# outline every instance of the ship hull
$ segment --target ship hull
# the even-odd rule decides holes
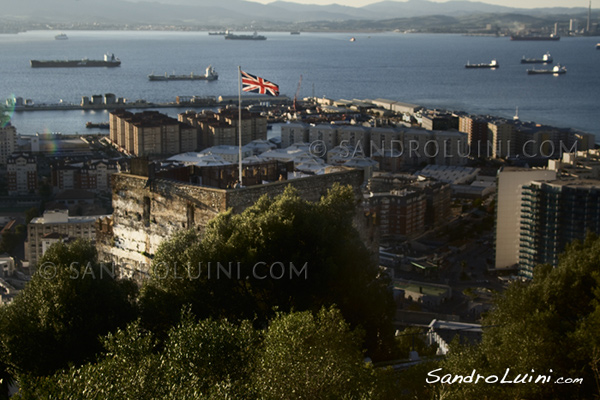
[[[227,40],[266,40],[266,36],[256,35],[258,36],[250,35],[226,35],[225,38]]]
[[[556,41],[560,40],[560,36],[512,36],[511,35],[510,40],[515,41]]]
[[[197,75],[171,75],[167,76],[153,75],[149,75],[148,77],[150,81],[175,81],[198,80],[202,80],[211,81],[216,80],[219,78],[214,76],[208,77],[200,75],[196,76]]]
[[[89,67],[117,67],[121,65],[121,61],[86,60],[54,60],[50,61],[38,60],[30,60],[31,66],[33,68],[66,68]]]
[[[521,62],[523,64],[550,64],[554,61],[550,60],[534,59],[522,59]]]
[[[492,69],[499,68],[499,65],[480,64],[469,64],[465,65],[465,68],[483,68]]]
[[[556,75],[565,74],[566,72],[566,70],[553,71],[554,70],[529,70],[526,72],[530,75],[547,74],[552,75]]]

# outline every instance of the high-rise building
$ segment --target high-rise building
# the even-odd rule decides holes
[[[301,122],[297,122],[293,123],[282,125],[281,130],[281,147],[286,148],[290,146],[295,143],[304,143],[308,142],[309,134],[309,125]]]
[[[468,137],[468,143],[470,150],[470,156],[473,158],[484,158],[492,156],[489,144],[490,140],[488,140],[488,121],[480,117],[465,115],[459,116],[459,132],[467,133]]]
[[[507,268],[517,266],[519,262],[520,240],[521,228],[521,197],[522,187],[535,180],[552,180],[556,179],[556,171],[552,171],[543,169],[533,169],[509,167],[505,167],[498,173],[497,192],[496,227],[495,238],[496,242],[495,249],[496,253],[495,258],[495,268]]]
[[[15,127],[9,124],[3,127],[0,123],[0,164],[6,165],[7,161],[9,157],[17,148],[17,136]]]
[[[492,157],[497,158],[514,157],[516,154],[516,141],[514,124],[503,120],[496,120],[488,123],[488,128],[491,135],[492,149]]]
[[[117,146],[132,155],[139,156],[166,156],[196,150],[198,146],[198,132],[196,128],[186,123],[180,122],[156,111],[147,111],[135,114],[124,110],[120,110],[110,113],[110,140]]]
[[[200,138],[198,144],[199,149],[203,149],[222,145],[237,146],[239,138],[239,113],[238,109],[222,109],[217,112],[206,110],[201,113],[197,113],[190,111],[178,115],[178,120],[197,128],[200,132]],[[255,113],[243,109],[242,114],[241,129],[242,145],[245,145],[254,140],[266,140],[267,136],[267,118]]]
[[[519,259],[520,275],[530,279],[533,275],[533,268],[539,264],[546,264],[557,265],[559,254],[563,252],[566,246],[576,239],[583,240],[588,233],[600,233],[600,180],[554,180],[552,181],[534,181],[523,186],[520,204],[521,212],[519,245],[520,249]]]

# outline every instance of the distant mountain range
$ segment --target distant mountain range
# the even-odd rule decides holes
[[[339,26],[342,22],[346,30],[354,25],[365,26],[366,21],[395,20],[405,20],[411,18],[426,18],[436,15],[456,20],[475,15],[495,15],[516,14],[533,18],[549,19],[567,16],[587,14],[587,9],[582,7],[563,8],[523,9],[492,5],[484,3],[458,0],[439,3],[423,0],[411,0],[404,2],[384,1],[358,8],[340,5],[307,5],[284,1],[276,1],[267,5],[243,0],[205,0],[200,3],[196,0],[171,0],[167,3],[160,0],[135,2],[123,0],[21,0],[4,2],[0,16],[0,20],[27,23],[67,24],[71,23],[84,24],[149,24],[203,27],[244,28],[258,28],[267,29],[289,24],[302,27],[323,26],[327,22],[332,22]],[[597,20],[598,10],[593,11]]]

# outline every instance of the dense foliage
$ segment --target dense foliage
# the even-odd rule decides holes
[[[366,344],[371,356],[385,356],[385,350],[393,341],[391,324],[394,308],[388,280],[381,273],[352,223],[355,212],[355,199],[351,187],[334,186],[318,203],[305,202],[291,186],[281,195],[274,199],[264,196],[241,214],[223,213],[211,221],[202,237],[194,231],[181,232],[163,243],[155,256],[153,278],[143,289],[141,295],[142,321],[150,330],[159,331],[172,326],[181,306],[191,304],[193,313],[201,318],[255,319],[255,324],[264,325],[274,314],[274,307],[280,311],[307,310],[318,311],[321,307],[336,304],[352,327],[362,326],[366,333]],[[218,264],[230,270],[230,276],[217,269]]]
[[[353,398],[382,398],[392,385],[392,376],[363,362],[366,347],[374,354],[390,354],[393,343],[391,323],[393,304],[387,278],[381,275],[353,225],[355,198],[351,188],[336,186],[319,203],[304,202],[292,188],[274,199],[263,197],[239,216],[227,212],[212,220],[204,232],[183,231],[164,242],[155,257],[152,279],[144,284],[140,293],[132,282],[116,279],[98,261],[92,244],[80,240],[52,246],[39,262],[37,273],[12,304],[0,309],[0,360],[12,377],[19,381],[21,398],[95,398],[99,399],[236,398]],[[231,274],[216,275],[216,264],[235,266]],[[208,263],[212,263],[212,276],[208,276]]]
[[[256,331],[248,320],[236,325],[226,320],[211,320],[196,321],[186,310],[180,323],[171,329],[163,346],[159,346],[153,334],[143,329],[138,322],[107,336],[103,341],[107,352],[99,361],[58,373],[51,377],[30,379],[18,398],[37,399],[42,398],[63,399],[88,398],[113,400],[126,399],[274,399],[392,399],[394,393],[386,391],[388,378],[385,371],[377,371],[363,361],[358,335],[350,330],[337,308],[322,309],[316,316],[309,312],[278,314],[264,331]]]
[[[552,377],[548,383],[466,384],[442,385],[439,389],[443,398],[519,399],[532,398],[591,399],[600,395],[600,334],[600,243],[600,239],[590,236],[584,243],[573,243],[562,256],[556,269],[546,265],[536,267],[532,282],[512,284],[504,294],[497,299],[495,309],[483,319],[484,333],[481,346],[463,348],[456,346],[441,366],[443,370],[437,375],[450,374],[470,375],[475,368],[476,373],[486,376],[498,374],[501,379],[510,368],[507,380],[513,380],[520,374],[537,379],[539,375]],[[583,378],[582,383],[566,384],[555,383],[558,378]]]
[[[128,281],[118,281],[108,274],[101,274],[97,264],[95,247],[88,242],[78,240],[68,245],[60,243],[48,249],[40,261],[40,268],[23,290],[9,306],[0,307],[0,338],[1,348],[0,357],[14,377],[25,374],[46,375],[72,364],[79,364],[92,359],[102,347],[98,337],[112,331],[135,318],[134,305],[135,286]]]

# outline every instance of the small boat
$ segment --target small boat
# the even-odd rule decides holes
[[[67,40],[68,38],[69,37],[65,34],[63,33],[59,33],[61,34],[55,35],[55,40]]]
[[[216,35],[223,36],[227,34],[227,32],[225,31],[217,31],[215,32],[208,32],[208,35],[214,36]]]
[[[206,69],[205,75],[200,75],[192,73],[188,75],[177,75],[173,74],[169,75],[166,73],[163,75],[156,75],[152,74],[148,75],[149,81],[159,81],[182,80],[202,80],[213,81],[218,79],[218,74],[210,64]]]
[[[596,45],[596,49],[600,49],[600,43],[597,43]]]
[[[467,64],[466,63],[465,68],[489,68],[494,69],[499,67],[499,62],[498,64],[497,60],[493,59],[489,64],[482,63],[476,64],[470,64],[468,61]]]
[[[355,37],[352,37],[350,40],[350,42],[355,42],[356,41]]]
[[[549,52],[546,52],[541,59],[527,58],[526,59],[524,55],[521,61],[522,64],[533,63],[538,63],[549,64],[553,63],[553,59]]]
[[[293,35],[299,35],[300,33],[300,31],[291,31],[290,34]]]
[[[533,69],[527,70],[527,73],[532,75],[539,74],[551,74],[556,75],[565,74],[567,71],[565,67],[560,65],[560,64],[555,65],[552,69]]]

